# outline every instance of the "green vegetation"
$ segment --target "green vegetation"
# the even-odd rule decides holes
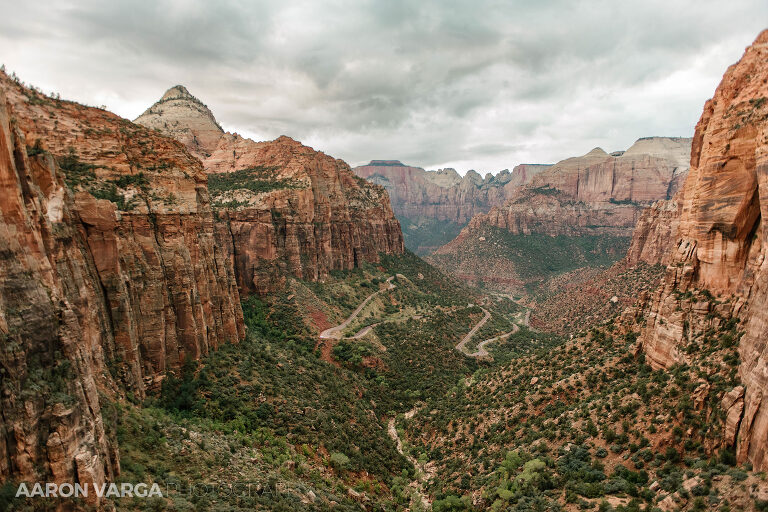
[[[88,185],[92,183],[96,180],[96,175],[94,171],[98,166],[92,164],[88,164],[81,161],[75,152],[74,148],[71,148],[68,154],[57,159],[58,166],[65,172],[65,181],[70,188],[75,189],[81,185]]]
[[[487,240],[497,241],[518,270],[518,274],[525,279],[541,279],[586,266],[608,267],[626,254],[630,241],[628,237],[601,235],[568,236],[564,235],[551,236],[538,234],[524,235],[513,234],[506,230],[496,228],[492,228]]]
[[[405,244],[408,249],[421,256],[431,253],[438,248],[448,243],[456,237],[464,226],[464,224],[459,224],[446,220],[441,221],[432,219],[413,219],[401,216],[398,216],[402,229]]]
[[[350,459],[350,469],[357,471],[363,470],[382,478],[399,473],[406,462],[399,456],[381,424],[368,413],[374,408],[370,400],[358,399],[355,392],[366,385],[363,377],[322,361],[314,350],[316,340],[298,319],[298,312],[289,304],[268,305],[252,297],[243,303],[249,336],[239,344],[227,344],[205,358],[198,369],[193,363],[187,364],[179,376],[169,375],[165,380],[158,404],[180,418],[203,421],[224,432],[254,434],[264,429],[277,436],[290,436],[293,442],[344,454]]]
[[[516,285],[529,293],[537,293],[547,281],[566,272],[584,268],[602,268],[609,267],[625,255],[630,243],[629,237],[607,235],[553,236],[542,234],[514,234],[505,229],[488,226],[474,236],[466,238],[458,249],[448,254],[431,255],[429,259],[442,268],[451,269],[466,275],[475,276],[480,285],[507,290]]]
[[[622,500],[615,510],[651,510],[659,498],[672,494],[695,510],[709,510],[708,503],[727,503],[725,496],[719,497],[714,487],[747,479],[745,470],[733,467],[735,459],[730,448],[720,449],[717,442],[722,434],[724,413],[719,404],[723,393],[737,385],[739,323],[714,317],[716,327],[689,333],[691,343],[687,351],[693,363],[655,371],[631,350],[638,333],[618,327],[612,320],[566,343],[553,336],[524,330],[489,349],[497,355],[498,366],[483,369],[442,396],[433,394],[404,426],[411,453],[437,462],[437,474],[428,488],[444,510],[560,510],[563,504],[573,504],[584,510],[609,510],[606,498]],[[693,304],[709,301],[713,312],[717,301],[705,291],[692,291],[679,296]],[[466,499],[473,493],[480,493],[482,500],[473,508]]]
[[[278,178],[276,172],[276,168],[263,166],[254,167],[231,172],[209,174],[208,179],[208,188],[212,197],[216,198],[229,191],[242,190],[246,190],[255,193],[261,193],[279,189],[292,188],[302,188],[301,184],[293,180]]]

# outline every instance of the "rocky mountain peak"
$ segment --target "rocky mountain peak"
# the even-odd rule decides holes
[[[583,156],[586,157],[605,157],[609,156],[602,148],[598,147],[596,147]]]
[[[174,99],[188,99],[200,103],[200,101],[196,98],[190,94],[186,87],[182,85],[177,85],[167,90],[163,96],[162,95],[161,101],[166,101]]]
[[[208,157],[215,149],[224,132],[211,111],[204,103],[194,96],[182,85],[177,85],[167,90],[160,99],[140,116],[133,121],[138,124],[156,130],[183,143],[192,154],[202,160]]]

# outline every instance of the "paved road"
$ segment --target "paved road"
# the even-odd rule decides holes
[[[456,349],[468,356],[477,358],[488,357],[489,354],[485,348],[485,345],[503,339],[505,339],[519,330],[519,326],[515,324],[512,331],[506,333],[483,341],[479,343],[476,351],[470,353],[465,350],[466,345],[474,335],[489,319],[491,315],[486,309],[481,307],[481,308],[485,314],[483,318],[472,328],[468,334],[464,336],[460,342],[456,345]],[[526,326],[528,318],[526,314]]]
[[[369,295],[352,313],[345,321],[338,325],[325,330],[319,335],[320,339],[331,339],[335,340],[346,339],[354,339],[362,337],[370,331],[372,326],[365,327],[353,336],[352,337],[344,338],[342,334],[343,332],[359,314],[371,299],[377,295],[386,291],[394,289],[396,286],[392,282],[394,275],[386,279],[387,286]]]
[[[456,346],[456,349],[465,354],[470,355],[465,350],[465,345],[470,341],[473,336],[490,318],[491,314],[484,308],[480,307],[484,313],[484,317],[472,328],[468,334],[466,334]]]
[[[472,357],[486,357],[490,355],[485,348],[484,349],[485,345],[499,340],[505,339],[519,330],[519,325],[513,325],[513,330],[504,334],[485,340],[478,344],[478,349],[474,352],[465,354]]]

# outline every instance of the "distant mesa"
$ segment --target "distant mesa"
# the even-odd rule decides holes
[[[381,166],[402,167],[406,167],[401,161],[397,160],[371,160],[368,166]]]

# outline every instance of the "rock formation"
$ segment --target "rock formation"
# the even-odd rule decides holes
[[[597,147],[583,156],[566,159],[538,173],[526,184],[516,189],[504,205],[492,207],[488,213],[475,216],[456,238],[438,249],[429,257],[429,261],[450,273],[472,282],[481,282],[507,292],[524,293],[523,287],[551,278],[557,273],[595,265],[609,265],[625,256],[634,228],[643,215],[644,209],[658,200],[669,200],[677,190],[688,169],[685,154],[690,152],[691,139],[659,137],[641,138],[626,151],[609,154]],[[650,225],[656,226],[648,217],[641,225],[650,224],[641,237],[642,229],[637,231],[637,239],[632,252],[638,260],[647,261],[663,253],[663,249],[652,249],[652,243],[661,244],[665,236],[662,228],[657,233]],[[562,256],[563,251],[572,251],[572,258],[567,262]],[[674,224],[661,227],[673,229]]]
[[[177,85],[165,92],[161,99],[149,108],[140,116],[134,122],[152,129],[155,129],[182,142],[191,153],[202,160],[211,155],[224,132],[207,106],[198,99],[190,94],[184,86]]]
[[[389,194],[393,209],[398,217],[404,217],[409,219],[428,218],[439,220],[446,220],[459,224],[465,224],[477,214],[487,212],[491,206],[501,204],[521,185],[527,182],[535,175],[548,167],[543,165],[518,165],[512,172],[505,170],[495,175],[489,174],[484,178],[474,171],[470,170],[462,177],[453,169],[441,169],[437,171],[426,171],[422,168],[407,166],[397,161],[381,161],[375,160],[367,165],[354,168],[355,174],[372,182],[383,186]]]
[[[626,151],[614,157],[598,147],[580,157],[566,159],[538,174],[526,185],[518,189],[504,205],[492,208],[488,214],[476,216],[466,228],[469,233],[481,225],[486,224],[506,229],[513,233],[529,234],[534,233],[557,235],[608,234],[630,236],[645,207],[660,199],[671,199],[687,172],[691,140],[683,138],[652,137],[640,139]]]
[[[698,332],[717,327],[730,317],[739,317],[744,332],[739,347],[740,357],[739,376],[744,386],[725,397],[723,403],[727,416],[726,443],[735,438],[738,461],[751,461],[757,470],[768,469],[768,404],[764,403],[764,396],[768,394],[768,355],[765,351],[765,340],[768,335],[768,263],[766,259],[766,235],[761,220],[768,211],[765,199],[768,195],[768,58],[768,31],[764,31],[745,52],[740,61],[727,70],[712,99],[707,101],[696,129],[691,156],[691,171],[680,194],[680,216],[674,250],[665,280],[651,301],[648,319],[640,341],[650,363],[656,367],[666,367],[686,360],[682,347],[688,345]],[[693,300],[699,288],[717,296],[717,300]]]
[[[287,274],[313,281],[323,279],[332,270],[352,269],[364,261],[377,262],[380,253],[399,254],[404,250],[400,226],[391,209],[386,191],[355,176],[347,164],[283,136],[273,141],[257,142],[227,132],[220,136],[201,163],[208,174],[213,205],[223,222],[217,226],[222,244],[234,263],[240,288],[243,293],[266,293],[279,287]],[[161,132],[187,143],[190,133],[193,140],[204,140],[194,122],[187,125],[181,114],[165,124],[164,115],[155,105],[149,110],[155,112],[149,122],[144,114],[135,122],[159,128]]]
[[[673,254],[672,249],[677,240],[680,216],[680,208],[679,193],[671,200],[660,200],[644,210],[634,229],[631,243],[627,255],[627,261],[629,265],[635,265],[641,262],[666,265],[670,264]]]
[[[0,259],[0,337],[3,347],[0,363],[1,408],[0,423],[0,477],[99,484],[120,472],[116,445],[105,435],[100,392],[113,399],[126,390],[141,398],[148,387],[156,386],[166,371],[176,370],[187,357],[196,358],[224,342],[237,342],[244,334],[234,268],[214,239],[214,216],[209,204],[206,177],[199,162],[177,142],[104,111],[48,98],[0,74]]]
[[[526,164],[516,166],[512,172],[506,169],[495,175],[489,173],[484,178],[471,169],[462,177],[453,169],[442,169],[435,171],[426,171],[422,168],[407,166],[396,160],[373,160],[368,165],[356,167],[354,171],[357,175],[384,187],[389,194],[393,210],[400,221],[407,237],[413,231],[409,247],[422,255],[428,253],[451,239],[440,239],[438,231],[444,231],[455,234],[475,215],[488,212],[492,206],[500,205],[520,187],[549,166]],[[432,245],[435,239],[439,242],[437,246]]]

